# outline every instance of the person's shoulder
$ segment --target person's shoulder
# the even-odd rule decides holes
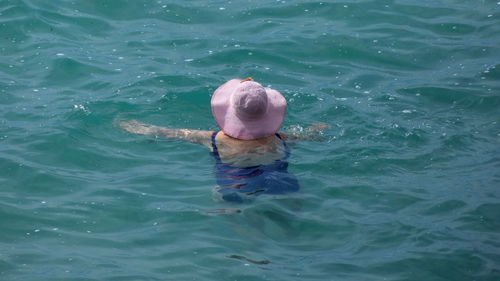
[[[198,143],[201,144],[210,148],[211,146],[211,137],[214,132],[215,131],[205,130],[204,130],[183,129],[183,139],[194,143]]]

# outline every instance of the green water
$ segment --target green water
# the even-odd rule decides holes
[[[500,1],[433,0],[315,1],[297,0],[275,1],[108,1],[0,0],[0,280],[454,280],[500,280],[500,82]],[[288,101],[286,126],[307,126],[317,121],[329,123],[324,142],[302,142],[293,147],[289,169],[300,180],[301,192],[280,198],[262,196],[248,204],[221,203],[212,199],[214,161],[204,146],[129,134],[113,125],[115,118],[133,118],[149,123],[177,128],[216,129],[209,107],[211,92],[227,79],[249,76],[282,92]],[[212,210],[240,208],[240,213],[213,215]]]

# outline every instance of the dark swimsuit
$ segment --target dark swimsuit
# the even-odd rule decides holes
[[[299,187],[297,179],[287,171],[288,165],[287,159],[290,154],[290,150],[286,143],[279,134],[275,135],[282,141],[285,148],[286,155],[283,159],[275,160],[272,164],[247,167],[234,167],[222,162],[215,141],[218,130],[212,134],[211,141],[213,151],[212,154],[216,160],[215,166],[217,183],[221,188],[217,191],[222,194],[222,198],[226,201],[239,202],[243,201],[241,195],[250,196],[257,196],[263,194],[283,194],[298,191]]]

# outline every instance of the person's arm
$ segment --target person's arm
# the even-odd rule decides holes
[[[282,133],[280,131],[280,135],[284,138],[288,140],[293,140],[297,141],[301,140],[320,141],[324,141],[325,137],[323,136],[322,131],[330,128],[329,124],[318,122],[306,128],[298,127],[301,129],[292,128],[292,132]]]
[[[128,121],[124,121],[117,123],[121,128],[129,132],[137,134],[147,135],[151,135],[156,137],[160,137],[171,138],[189,141],[195,143],[202,144],[210,148],[211,146],[211,136],[213,131],[200,130],[182,129],[174,129],[170,128],[151,125],[140,122],[136,120],[130,120]]]

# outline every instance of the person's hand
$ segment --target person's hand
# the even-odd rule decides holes
[[[325,138],[323,134],[323,130],[328,129],[331,127],[327,124],[322,122],[317,122],[310,125],[312,126],[307,127],[306,133],[307,137],[309,140],[318,141],[323,141],[326,139]]]
[[[323,130],[331,128],[329,127],[331,126],[327,124],[322,122],[317,122],[307,128],[310,130],[315,132]]]

